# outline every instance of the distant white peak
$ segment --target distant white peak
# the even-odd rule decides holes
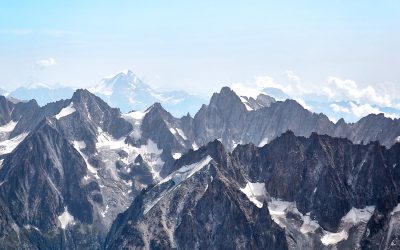
[[[8,97],[10,93],[9,92],[5,90],[0,88],[0,95],[7,97]]]
[[[116,87],[120,87],[134,89],[139,85],[143,85],[143,82],[130,70],[124,70],[103,78],[100,83],[95,86],[91,88],[89,88],[89,91],[96,93],[100,93],[107,96],[111,96],[113,94],[114,90]]]
[[[49,85],[44,83],[33,83],[27,86],[28,89],[34,89],[45,88],[50,89],[53,87]]]
[[[104,77],[104,79],[111,79],[116,77],[119,76],[123,75],[128,76],[132,76],[136,77],[136,75],[129,69],[125,69],[121,71],[119,71],[117,72],[108,76]]]

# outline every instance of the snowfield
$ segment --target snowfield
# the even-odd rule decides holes
[[[73,106],[73,102],[71,102],[68,106],[62,109],[59,113],[55,115],[55,117],[58,121],[61,118],[65,117],[74,113],[75,111],[76,113],[76,109]]]

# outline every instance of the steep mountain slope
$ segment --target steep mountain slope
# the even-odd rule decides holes
[[[265,205],[260,208],[251,203],[239,189],[240,185],[225,172],[229,171],[226,161],[222,158],[225,153],[222,144],[215,140],[206,147],[200,148],[197,152],[192,151],[177,161],[174,166],[176,170],[155,186],[142,192],[135,200],[130,208],[118,217],[109,234],[106,243],[106,249],[121,249],[129,247],[160,248],[206,249],[236,248],[287,249],[284,233],[272,220]]]
[[[8,227],[15,230],[15,234],[6,233],[2,235],[2,245],[15,244],[11,242],[19,242],[13,246],[20,248],[24,246],[48,248],[58,239],[69,238],[64,247],[83,246],[90,248],[91,244],[87,245],[82,241],[78,242],[74,240],[70,232],[63,236],[61,229],[65,229],[70,226],[75,228],[74,234],[84,231],[91,231],[84,224],[92,224],[95,219],[93,215],[93,205],[96,201],[96,194],[99,190],[98,186],[86,181],[84,177],[87,173],[85,162],[78,152],[58,131],[52,120],[43,120],[13,152],[5,158],[0,169],[0,203],[10,212],[4,215],[11,217],[13,221],[8,221]],[[18,236],[23,235],[23,240]]]
[[[170,165],[174,162],[172,151],[183,154],[182,137],[175,129],[179,124],[179,119],[174,118],[158,104],[149,108],[146,113],[136,112],[122,115],[118,109],[113,109],[98,97],[85,90],[77,90],[70,99],[60,101],[40,107],[34,101],[15,104],[2,97],[1,110],[4,115],[4,125],[0,127],[4,137],[0,143],[1,149],[0,160],[2,175],[1,187],[4,192],[2,206],[6,212],[2,244],[23,246],[45,248],[53,244],[58,248],[98,248],[115,217],[126,209],[141,189],[160,180],[163,167]],[[78,195],[78,200],[86,205],[77,208],[76,204],[67,202],[71,195]],[[152,133],[151,129],[160,127],[159,134]],[[60,245],[55,242],[60,241],[68,243]],[[77,183],[72,183],[68,178],[72,178]],[[136,126],[143,122],[146,126]],[[72,189],[74,193],[64,193]],[[47,212],[49,216],[42,220]],[[79,212],[85,214],[80,217]],[[135,138],[137,132],[139,137]]]
[[[166,247],[189,248],[222,248],[226,247],[278,249],[287,245],[291,249],[307,248],[312,249],[358,249],[362,247],[374,249],[378,246],[385,249],[398,243],[399,232],[396,226],[396,219],[400,215],[398,207],[399,201],[398,155],[399,143],[389,150],[376,143],[365,145],[355,145],[348,140],[314,134],[309,138],[297,137],[291,132],[287,132],[262,148],[251,145],[238,146],[232,153],[226,153],[221,143],[215,141],[196,151],[191,151],[176,162],[172,173],[159,183],[144,190],[136,198],[129,209],[118,217],[108,234],[105,247],[109,249],[121,249],[128,246],[162,248]],[[281,231],[277,230],[276,223],[285,230],[286,242],[267,240],[272,238],[281,239]],[[380,246],[380,242],[386,242],[386,246]],[[231,218],[235,218],[236,222],[232,224]],[[275,223],[268,219],[270,215]],[[262,235],[253,239],[253,235]],[[262,244],[269,241],[270,245]]]
[[[194,134],[194,142],[198,145],[202,145],[215,139],[220,139],[227,148],[231,150],[238,144],[251,143],[262,146],[287,130],[292,130],[296,135],[309,136],[313,132],[320,134],[326,134],[337,137],[348,138],[356,143],[365,143],[378,140],[384,145],[389,147],[395,143],[400,133],[400,120],[387,118],[382,115],[370,115],[353,124],[347,124],[343,120],[339,120],[336,124],[332,122],[323,114],[315,114],[305,109],[294,100],[290,100],[274,102],[269,102],[266,106],[256,109],[251,108],[246,100],[236,95],[233,91],[226,87],[223,87],[220,93],[215,93],[212,97],[209,105],[203,105],[192,121],[184,126],[189,127],[187,134]]]

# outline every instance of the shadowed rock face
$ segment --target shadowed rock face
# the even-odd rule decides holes
[[[372,249],[387,239],[388,245],[396,243],[400,232],[392,227],[400,214],[392,214],[393,209],[398,203],[399,189],[398,168],[394,167],[399,161],[398,157],[399,143],[388,149],[376,143],[365,145],[355,145],[348,140],[313,134],[310,138],[298,137],[291,132],[287,132],[262,148],[251,145],[238,146],[232,153],[226,153],[220,141],[215,141],[196,151],[191,151],[174,163],[172,177],[161,183],[142,192],[127,211],[119,216],[113,225],[106,242],[106,249],[119,249],[127,246],[193,248],[236,248],[244,249],[262,246],[267,249],[286,248],[288,244],[270,239],[279,239],[281,234],[270,217],[267,207],[269,197],[295,203],[301,214],[308,214],[324,230],[331,232],[339,232],[339,226],[343,217],[353,208],[376,207],[367,224],[353,225],[350,230],[348,238],[330,246],[321,245],[322,231],[316,231],[316,236],[304,234],[300,237],[289,228],[286,233],[286,239],[308,239],[303,242],[292,242],[291,248],[296,249],[300,245],[328,249],[335,247],[342,249],[361,246]],[[259,208],[249,201],[241,191],[247,182],[256,183],[265,183],[266,194],[263,206]],[[190,177],[182,179],[177,173],[183,173],[190,165],[203,163],[207,155],[211,160]],[[297,219],[293,219],[293,223],[304,223]],[[254,235],[264,235],[261,238]]]
[[[118,216],[111,229],[105,244],[105,249],[121,249],[129,247],[149,248],[214,249],[228,248],[239,249],[257,248],[266,249],[287,249],[284,231],[272,221],[265,202],[263,207],[259,208],[250,202],[246,196],[240,191],[240,186],[236,180],[226,173],[230,172],[225,156],[225,152],[222,145],[218,140],[197,151],[193,151],[181,158],[174,166],[178,173],[191,168],[186,165],[198,169],[186,179],[175,175],[155,186],[143,191],[135,200],[126,212]]]
[[[337,230],[341,218],[348,212],[351,207],[364,207],[370,205],[375,205],[386,200],[391,200],[390,208],[397,204],[398,187],[398,180],[392,177],[397,170],[392,167],[395,163],[391,158],[395,153],[376,143],[371,143],[367,145],[355,145],[348,140],[313,134],[310,138],[296,137],[292,132],[288,132],[262,148],[255,148],[251,146],[239,146],[233,151],[232,156],[250,181],[255,182],[265,182],[268,193],[274,197],[289,201],[296,201],[299,210],[304,214],[310,212],[326,230]]]
[[[41,108],[38,105],[35,100],[33,100],[26,102],[19,102],[15,103],[9,100],[5,97],[4,96],[0,96],[0,126],[6,125],[8,123],[12,121],[17,122],[22,119],[23,120],[28,120],[33,118],[35,113]]]
[[[381,144],[389,147],[396,143],[396,139],[400,134],[400,119],[393,120],[382,115],[368,115],[356,123],[352,124],[348,124],[341,120],[334,124],[323,114],[315,114],[305,109],[294,100],[278,101],[269,100],[264,96],[260,96],[259,104],[263,99],[266,103],[260,105],[254,100],[247,99],[243,102],[233,91],[226,87],[223,87],[220,93],[215,93],[212,97],[209,105],[204,105],[194,117],[192,129],[194,135],[194,139],[199,146],[215,139],[220,139],[228,150],[232,150],[236,144],[252,143],[261,146],[277,137],[289,129],[299,136],[309,136],[314,132],[321,134],[327,134],[336,137],[348,138],[355,143],[367,143],[371,141],[380,141]],[[246,105],[255,110],[247,110]]]
[[[267,209],[266,202],[261,209],[253,205],[247,207],[244,195],[236,189],[229,186],[222,180],[217,178],[211,182],[203,196],[193,208],[188,211],[182,216],[182,220],[176,230],[177,245],[185,249],[193,249],[197,247],[203,249],[219,249],[226,248],[233,249],[237,248],[242,249],[255,249],[259,248],[266,249],[287,249],[284,233],[272,220]]]
[[[8,216],[13,220],[7,220],[7,226],[13,230],[22,231],[26,241],[20,242],[13,247],[32,244],[37,247],[43,243],[42,247],[50,247],[54,242],[54,237],[62,239],[62,232],[58,229],[63,222],[58,215],[66,213],[73,217],[71,223],[82,224],[93,224],[92,190],[90,183],[83,184],[83,177],[88,173],[85,162],[77,151],[59,132],[51,120],[44,120],[13,152],[5,158],[0,171],[0,202],[9,211]],[[12,239],[8,238],[8,232],[3,244],[11,244]],[[80,246],[82,242],[69,242]]]

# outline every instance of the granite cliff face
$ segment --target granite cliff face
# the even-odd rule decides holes
[[[251,145],[238,146],[232,153],[227,153],[220,141],[214,141],[196,151],[191,151],[175,162],[174,171],[159,183],[144,190],[136,197],[129,209],[117,218],[108,234],[105,249],[123,249],[127,247],[162,248],[228,248],[297,249],[301,248],[316,249],[377,249],[394,249],[398,242],[399,233],[397,219],[400,214],[399,205],[398,153],[399,143],[388,150],[377,143],[371,143],[367,145],[355,145],[348,140],[312,134],[310,138],[298,137],[289,131],[262,148]]]
[[[323,114],[315,114],[303,108],[300,104],[293,100],[279,101],[269,100],[268,104],[262,107],[258,106],[252,108],[248,101],[236,95],[233,91],[226,87],[223,87],[220,93],[215,93],[212,97],[209,105],[204,105],[194,117],[193,124],[190,129],[190,133],[194,135],[194,140],[197,145],[202,145],[215,139],[220,139],[228,150],[232,150],[237,144],[241,144],[252,143],[259,146],[264,145],[286,131],[291,129],[296,135],[303,136],[309,136],[314,132],[321,134],[326,134],[336,137],[348,138],[355,143],[367,143],[371,141],[378,141],[385,146],[389,147],[396,143],[397,138],[400,134],[400,120],[387,118],[382,115],[370,115],[353,124],[347,124],[343,120],[339,120],[336,124],[332,122]]]
[[[244,249],[252,248],[269,249],[287,249],[287,245],[284,232],[270,217],[266,204],[260,208],[251,203],[240,189],[239,183],[228,174],[230,171],[222,144],[217,140],[196,151],[191,151],[175,163],[173,172],[157,185],[142,191],[136,198],[129,209],[118,217],[114,223],[107,238],[105,249],[146,248],[213,249],[235,248]]]
[[[12,242],[19,242],[13,246],[17,248],[24,247],[33,248],[42,247],[46,248],[52,246],[55,240],[64,238],[61,229],[76,227],[76,233],[83,229],[90,235],[92,230],[81,228],[86,224],[93,224],[94,219],[93,202],[97,202],[96,197],[99,187],[84,180],[87,170],[85,162],[79,153],[58,131],[52,120],[44,120],[4,159],[0,171],[0,202],[8,211],[7,215],[12,219],[6,221],[8,229],[12,229],[13,233],[4,233],[2,242],[6,245]],[[64,247],[82,246],[87,247],[92,246],[69,238]],[[18,235],[23,235],[22,240]],[[65,237],[68,238],[68,231]]]

